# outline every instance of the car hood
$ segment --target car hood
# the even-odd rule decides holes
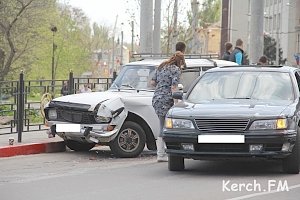
[[[181,102],[176,105],[169,111],[169,115],[173,116],[182,117],[240,117],[251,118],[251,116],[259,117],[263,117],[278,116],[284,115],[286,116],[292,114],[293,109],[292,108],[295,104],[291,101],[272,101],[246,100],[213,100],[211,101],[205,102],[197,104],[186,102]]]
[[[90,105],[90,110],[93,110],[95,106],[99,103],[104,101],[113,99],[120,98],[124,100],[133,98],[134,99],[141,97],[153,96],[153,92],[146,91],[128,90],[119,90],[121,91],[115,90],[110,90],[108,91],[102,92],[98,92],[82,93],[64,96],[63,96],[53,99],[53,101],[59,102],[63,102],[79,104],[83,104]]]

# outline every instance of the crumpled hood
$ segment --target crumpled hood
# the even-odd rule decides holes
[[[132,98],[136,96],[146,96],[153,95],[153,93],[147,92],[136,92],[136,90],[124,90],[118,91],[110,90],[112,91],[98,92],[82,93],[64,96],[63,96],[53,99],[53,101],[65,102],[83,104],[91,105],[90,109],[88,110],[93,110],[98,103],[109,99],[121,98],[123,99]]]
[[[169,113],[171,116],[194,117],[198,116],[199,117],[243,117],[248,118],[252,116],[259,117],[277,116],[284,115],[288,115],[292,114],[291,111],[291,107],[293,104],[289,101],[276,101],[276,102],[252,100],[224,100],[220,101],[212,101],[199,104],[195,104],[191,103],[183,102],[176,105],[171,109]]]

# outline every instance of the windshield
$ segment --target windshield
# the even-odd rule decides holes
[[[113,84],[112,83],[111,89],[118,89],[116,88],[125,89],[129,89],[148,90],[154,90],[153,86],[151,86],[150,82],[155,70],[155,66],[125,66],[120,72]]]
[[[294,98],[292,83],[291,79],[288,73],[274,72],[215,72],[211,73],[207,73],[202,76],[192,90],[188,97],[188,100],[194,103],[198,103],[204,100],[231,99],[245,99],[268,100],[293,100]]]

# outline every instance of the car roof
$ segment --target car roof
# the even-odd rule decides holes
[[[237,66],[225,66],[213,68],[208,70],[207,72],[224,71],[265,71],[287,72],[292,72],[296,70],[297,68],[289,66],[274,66],[268,65],[270,66],[258,65],[241,65]]]
[[[205,59],[185,58],[185,60],[187,68],[200,67],[208,67],[227,66],[231,66],[238,65],[235,63],[230,61],[213,59]],[[167,60],[168,59],[163,59],[157,58],[159,59],[154,59],[148,58],[150,59],[145,59],[138,61],[131,62],[126,64],[126,65],[135,66],[142,66],[140,65],[150,66],[152,65],[157,66],[163,62]]]

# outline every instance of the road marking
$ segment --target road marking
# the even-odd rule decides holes
[[[272,190],[270,191],[255,193],[251,194],[238,197],[227,199],[225,200],[241,200],[250,198],[258,196],[261,196],[274,193],[283,192],[287,192],[285,191],[276,190]],[[300,184],[297,185],[289,186],[289,190],[295,189],[296,188],[300,188]]]

